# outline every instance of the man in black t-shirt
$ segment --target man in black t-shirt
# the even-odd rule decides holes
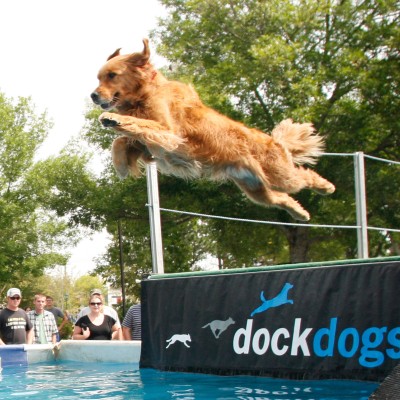
[[[19,306],[21,299],[21,291],[17,288],[10,288],[7,293],[7,307],[0,312],[0,345],[23,344],[32,344],[33,338],[33,327],[25,311],[19,308]]]

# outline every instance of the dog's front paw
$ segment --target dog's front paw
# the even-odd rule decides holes
[[[117,118],[116,114],[105,112],[100,115],[99,120],[104,127],[115,127],[119,125],[120,125],[120,123],[117,119]]]

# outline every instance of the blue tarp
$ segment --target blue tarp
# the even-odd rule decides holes
[[[6,345],[4,346],[0,346],[1,365],[3,368],[9,366],[27,366],[28,364],[27,357],[27,353],[24,349],[24,345]]]

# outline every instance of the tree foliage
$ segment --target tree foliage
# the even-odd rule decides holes
[[[268,132],[285,117],[301,122],[311,121],[326,139],[328,152],[350,153],[361,151],[376,157],[397,160],[399,155],[399,1],[355,0],[350,1],[318,0],[160,0],[168,12],[152,35],[159,54],[171,62],[171,69],[164,71],[170,78],[182,80],[194,85],[206,103],[233,118]],[[245,220],[294,222],[283,212],[254,205],[231,183],[218,184],[202,180],[188,181],[159,175],[160,201],[162,208],[178,210],[175,214],[162,212],[162,229],[166,272],[191,271],[211,257],[223,268],[290,262],[331,260],[357,257],[357,246],[355,230],[311,229],[300,227],[250,223]],[[93,173],[88,169],[89,157],[76,147],[67,148],[60,156],[33,165],[29,159],[16,163],[5,163],[1,193],[7,193],[7,188],[17,189],[28,199],[24,206],[36,211],[32,224],[43,218],[35,208],[40,202],[42,211],[53,210],[42,227],[56,246],[63,243],[54,239],[64,230],[63,225],[56,225],[50,215],[63,221],[65,229],[85,226],[94,229],[106,228],[113,238],[104,257],[98,260],[96,272],[114,286],[120,285],[120,237],[122,244],[122,260],[125,270],[128,296],[138,297],[141,291],[137,282],[151,272],[150,232],[148,220],[146,178],[118,180],[110,163],[109,150],[116,133],[102,127],[97,120],[100,110],[89,108],[82,136],[92,145],[95,156],[105,155],[108,163],[104,170]],[[338,192],[327,198],[305,191],[298,194],[298,199],[311,212],[313,224],[355,225],[353,157],[324,156],[316,167],[319,173],[336,184]],[[367,158],[368,219],[371,226],[394,228],[399,226],[399,200],[397,194],[400,183],[397,165],[383,164]],[[398,238],[393,232],[370,232],[371,256],[399,253]],[[179,210],[202,214],[242,218],[241,222],[188,215]],[[22,178],[7,184],[7,178],[19,169]],[[13,203],[8,212],[9,221],[22,215],[17,210],[12,214]],[[21,146],[21,154],[30,153],[29,142]],[[9,249],[8,256],[18,254]]]
[[[207,104],[236,119],[269,132],[280,120],[290,117],[298,121],[311,121],[326,138],[328,152],[351,153],[361,150],[373,156],[391,159],[398,159],[399,54],[398,1],[316,1],[194,0],[160,0],[168,12],[152,35],[159,53],[170,61],[172,67],[164,72],[172,79],[176,78],[193,84]],[[211,256],[223,268],[290,262],[331,260],[357,257],[357,238],[354,230],[315,229],[231,221],[227,219],[201,218],[185,214],[162,212],[162,228],[166,272],[193,270]],[[120,281],[120,263],[119,232],[122,240],[122,260],[125,270],[128,293],[138,297],[140,289],[137,282],[151,272],[151,262],[146,183],[144,178],[118,181],[110,165],[96,182],[94,200],[86,204],[92,219],[106,226],[113,239],[107,253],[98,263],[96,271],[117,287]],[[219,185],[201,180],[187,182],[173,177],[159,176],[160,200],[162,208],[244,219],[292,222],[284,212],[262,208],[249,202],[237,188],[228,182]],[[336,158],[322,157],[317,167],[318,171],[336,184],[338,191],[328,199],[304,190],[297,197],[313,215],[313,223],[347,225],[355,225],[353,157]],[[397,166],[373,165],[367,162],[368,205],[370,225],[392,227],[399,226],[399,209],[396,195],[399,182]],[[115,134],[112,130],[104,129],[97,121],[100,110],[88,109],[84,138],[95,147],[97,153],[108,152]],[[396,253],[395,234],[374,232],[370,236],[371,255],[376,256]],[[77,212],[71,207],[68,211],[72,217]]]
[[[40,200],[45,191],[43,184],[45,180],[34,160],[35,153],[44,140],[51,125],[46,118],[46,114],[36,115],[30,99],[20,98],[16,101],[7,98],[0,92],[0,279],[3,291],[8,285],[16,285],[30,277],[36,277],[41,275],[45,269],[66,263],[67,256],[62,249],[65,244],[70,233],[64,219],[58,219],[50,210],[46,210]]]
[[[381,158],[398,159],[399,123],[399,2],[368,0],[349,1],[237,0],[160,0],[168,12],[152,35],[158,43],[157,51],[172,63],[174,72],[170,75],[192,82],[208,104],[250,125],[268,131],[280,121],[289,117],[301,122],[310,120],[326,138],[328,152],[350,153],[361,151]],[[351,162],[324,157],[316,169],[337,185],[337,192],[328,199],[304,191],[298,195],[301,202],[311,213],[314,223],[355,225],[353,172]],[[300,227],[281,229],[288,243],[289,260],[293,262],[330,258],[357,257],[355,231],[312,230]],[[372,226],[399,227],[399,208],[395,195],[399,186],[398,169],[379,166],[385,171],[379,174],[375,168],[368,175],[369,221]],[[385,254],[396,238],[372,233],[371,250],[372,255]],[[381,175],[392,185],[384,187],[386,195],[382,204]],[[287,218],[278,214],[281,220]]]

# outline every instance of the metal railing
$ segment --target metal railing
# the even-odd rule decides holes
[[[367,155],[362,152],[354,153],[324,153],[325,156],[330,156],[353,157],[355,186],[356,220],[356,225],[331,225],[295,223],[286,223],[274,221],[253,220],[211,215],[171,209],[161,208],[159,202],[158,183],[156,163],[152,162],[146,166],[148,194],[148,203],[150,224],[153,273],[163,274],[164,269],[160,211],[190,215],[198,217],[230,220],[263,224],[293,226],[345,229],[357,229],[357,247],[358,259],[365,259],[369,257],[368,243],[368,230],[374,230],[392,232],[400,232],[400,229],[368,226],[367,217],[366,192],[365,171],[365,158],[388,163],[395,165],[400,165],[400,162],[388,160]]]

